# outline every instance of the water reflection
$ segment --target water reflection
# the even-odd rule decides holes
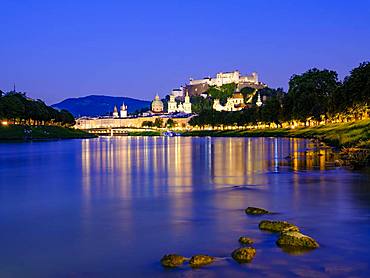
[[[214,277],[262,277],[266,276],[295,277],[309,274],[314,276],[369,277],[369,249],[365,243],[370,241],[370,201],[370,174],[333,168],[331,151],[308,140],[271,138],[204,138],[122,137],[21,144],[0,144],[0,225],[2,233],[0,240],[0,277],[160,277],[164,276],[187,277],[197,276]],[[275,243],[277,235],[261,232],[258,228],[259,218],[247,217],[243,211],[248,206],[262,207],[279,213],[267,216],[273,220],[286,220],[298,225],[303,232],[318,240],[321,247],[314,251],[297,256],[283,252]],[[187,267],[177,271],[164,271],[157,261],[165,253],[174,252],[189,256],[199,252],[221,257],[229,257],[231,251],[239,246],[237,239],[242,235],[254,238],[257,254],[253,263],[243,267],[228,259],[205,268],[194,271]]]
[[[121,178],[120,195],[129,196],[133,193],[130,184],[139,183],[145,185],[142,189],[135,188],[135,192],[142,190],[139,194],[159,194],[156,190],[160,186],[171,187],[171,191],[182,192],[192,191],[199,181],[216,185],[231,185],[262,184],[266,182],[267,176],[262,174],[267,172],[276,173],[287,171],[311,170],[315,169],[324,170],[331,167],[334,159],[332,152],[329,148],[318,148],[311,142],[304,140],[292,138],[288,140],[276,138],[201,138],[179,137],[172,138],[160,137],[123,137],[119,138],[102,138],[95,140],[82,140],[82,165],[84,181],[84,188],[88,190],[91,183],[91,172],[99,172],[98,178],[103,179],[100,184],[114,184],[114,179]],[[159,176],[164,177],[161,179],[153,178]]]

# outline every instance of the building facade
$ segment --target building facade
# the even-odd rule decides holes
[[[245,108],[246,106],[243,95],[239,92],[235,92],[232,97],[228,98],[227,97],[227,101],[225,105],[221,105],[220,101],[219,99],[215,99],[213,105],[213,109],[217,111],[239,111]]]
[[[210,86],[215,86],[219,87],[225,84],[230,84],[234,82],[239,90],[243,88],[248,87],[259,89],[266,87],[266,85],[259,81],[258,73],[254,72],[250,75],[242,76],[238,70],[230,72],[221,72],[216,74],[215,78],[208,77],[201,79],[196,80],[190,79],[189,85],[185,85],[185,91],[191,96],[196,95],[200,95],[208,90]]]
[[[155,119],[161,117],[165,123],[170,117],[166,117],[155,115],[148,117],[126,118],[89,118],[85,117],[76,119],[76,123],[75,128],[86,130],[87,129],[93,129],[126,128],[141,128],[144,122],[150,121],[154,123]],[[172,117],[171,119],[175,121],[178,127],[185,128],[188,124],[188,123],[192,116],[184,117],[180,118],[176,117]]]
[[[187,94],[186,93],[185,99],[183,103],[181,102],[178,104],[177,104],[175,95],[171,93],[170,98],[170,99],[168,103],[168,113],[174,113],[178,112],[182,113],[191,114],[192,112],[191,104],[189,95]]]

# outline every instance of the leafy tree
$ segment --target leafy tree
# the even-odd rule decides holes
[[[154,126],[159,128],[163,127],[163,119],[158,117],[159,118],[156,118],[154,122]]]
[[[172,128],[172,127],[176,126],[177,122],[170,118],[169,118],[166,123],[167,127]]]
[[[338,99],[342,100],[341,110],[351,110],[355,112],[358,110],[362,110],[364,113],[370,103],[370,62],[364,62],[357,67],[352,70],[349,76],[344,79],[342,88],[338,94]]]
[[[142,123],[142,127],[153,127],[153,124],[155,124],[151,121],[143,121]]]
[[[320,120],[322,115],[328,116],[329,108],[329,101],[331,97],[336,91],[339,85],[337,78],[337,73],[334,71],[314,69],[309,70],[301,75],[293,75],[289,82],[289,89],[288,94],[292,102],[292,118],[305,123],[307,119],[311,117],[315,120]]]

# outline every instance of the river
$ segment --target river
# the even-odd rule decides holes
[[[369,277],[370,247],[370,174],[366,172],[355,172],[333,167],[333,156],[328,148],[316,149],[312,141],[300,139],[268,138],[115,137],[94,139],[23,143],[0,143],[0,277],[242,277]],[[258,223],[263,219],[287,220],[299,226],[303,233],[315,238],[322,246],[314,251],[296,254],[286,253],[275,245],[276,235],[258,230]],[[224,258],[209,266],[193,270],[188,265],[172,270],[162,268],[159,261],[165,253],[178,253],[188,257],[199,253]],[[255,238],[257,253],[252,263],[240,265],[230,258],[230,252],[239,247],[238,238],[243,235]],[[248,217],[243,210],[249,206],[263,207],[278,214],[259,217]]]

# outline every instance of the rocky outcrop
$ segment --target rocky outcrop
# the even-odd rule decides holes
[[[256,249],[252,247],[241,247],[243,248],[239,248],[233,251],[231,255],[233,259],[239,263],[247,263],[252,261],[256,253]]]
[[[293,231],[298,231],[299,233],[299,228],[295,225],[285,221],[276,221],[264,220],[259,223],[259,227],[262,231],[263,230],[274,232]]]
[[[276,242],[278,246],[282,247],[303,248],[313,249],[319,247],[319,244],[312,238],[297,231],[285,231],[281,233],[279,238]]]
[[[247,245],[253,244],[254,242],[254,240],[248,237],[242,236],[239,238],[239,243]]]
[[[270,212],[264,209],[255,207],[249,207],[245,209],[245,213],[249,215],[260,215],[269,214]]]
[[[194,268],[198,268],[212,263],[214,262],[214,257],[206,255],[196,255],[192,257],[191,256],[190,263],[189,261],[190,266]]]
[[[174,254],[167,254],[163,256],[160,262],[161,262],[162,266],[166,267],[171,268],[177,267],[183,264],[186,260],[186,258],[180,255]]]

